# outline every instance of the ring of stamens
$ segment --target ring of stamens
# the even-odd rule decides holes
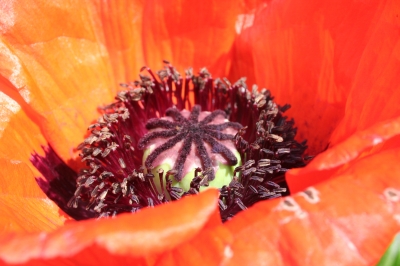
[[[245,209],[262,200],[288,195],[284,174],[290,168],[304,166],[311,157],[303,156],[307,142],[300,143],[295,140],[296,130],[293,120],[288,120],[283,114],[290,106],[278,106],[267,89],[258,90],[256,85],[249,91],[243,78],[232,85],[227,79],[212,79],[211,74],[203,68],[198,75],[194,75],[192,70],[187,70],[185,79],[166,61],[166,69],[157,72],[158,78],[148,67],[143,67],[151,76],[140,74],[140,80],[121,85],[126,89],[118,93],[115,102],[102,108],[102,115],[97,122],[89,127],[91,133],[79,147],[83,161],[88,165],[77,174],[72,171],[63,171],[69,166],[55,167],[51,155],[46,152],[46,157],[34,156],[32,162],[42,173],[45,178],[47,195],[75,219],[84,219],[88,217],[105,217],[125,212],[135,212],[140,209],[179,199],[185,196],[199,193],[201,187],[207,186],[210,179],[214,178],[214,173],[210,171],[205,144],[212,146],[211,152],[219,153],[233,164],[236,159],[218,142],[229,139],[233,136],[220,131],[230,127],[239,130],[232,140],[243,164],[234,170],[230,184],[221,187],[219,201],[222,221],[228,220],[241,210]],[[165,146],[147,158],[146,166],[150,167],[162,150],[181,141],[185,147],[194,146],[198,152],[203,155],[201,167],[196,168],[188,192],[172,185],[172,179],[178,179],[183,177],[179,171],[189,151],[185,149],[179,154],[174,169],[167,171],[160,170],[154,173],[142,166],[143,152],[135,147],[144,147],[145,143],[155,137],[166,138]],[[189,118],[182,117],[178,110],[190,109],[192,105],[191,96],[194,96],[194,107]],[[76,189],[66,190],[62,178],[76,181]],[[216,124],[211,122],[219,115],[227,116],[230,122]],[[212,112],[199,123],[200,105],[202,110]],[[164,112],[174,120],[166,122],[159,118]],[[57,195],[68,195],[69,203],[64,203]],[[161,191],[156,188],[154,179],[160,179]],[[43,165],[52,165],[52,171],[43,170]],[[146,130],[158,129],[158,133],[146,133]],[[55,172],[60,176],[56,179],[50,174]],[[170,108],[174,104],[178,108]],[[246,126],[239,129],[239,125]]]

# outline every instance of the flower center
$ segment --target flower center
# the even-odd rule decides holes
[[[207,69],[202,69],[197,77],[191,70],[186,71],[185,80],[167,61],[165,69],[157,72],[158,77],[147,67],[141,68],[151,75],[140,74],[140,80],[121,85],[126,89],[117,94],[116,101],[102,108],[102,116],[93,124],[89,126],[90,134],[79,147],[83,161],[88,165],[77,174],[66,176],[59,172],[60,178],[47,184],[46,194],[58,203],[61,208],[77,219],[113,216],[119,213],[130,212],[180,199],[185,196],[199,193],[202,187],[213,186],[218,188],[220,192],[219,203],[222,221],[228,220],[240,211],[246,209],[258,201],[289,195],[284,175],[289,168],[304,166],[308,157],[302,156],[306,148],[306,142],[299,143],[295,139],[296,131],[293,120],[288,120],[283,114],[290,106],[280,106],[275,103],[269,91],[265,89],[259,90],[255,85],[250,92],[243,78],[232,85],[227,79],[213,79]],[[52,156],[41,157],[37,154],[32,161],[40,170],[44,164],[52,165]],[[46,175],[67,167],[53,167],[51,171],[40,171]],[[76,180],[76,189],[70,189],[70,180]],[[69,201],[67,205],[60,195],[68,195]]]
[[[224,185],[229,185],[232,179],[233,170],[233,166],[238,166],[238,161],[240,161],[240,156],[233,143],[236,132],[243,127],[238,122],[229,122],[226,118],[226,113],[221,110],[216,110],[212,112],[201,112],[201,106],[195,105],[190,113],[186,110],[180,111],[175,108],[169,108],[166,112],[167,117],[159,119],[152,119],[147,122],[146,127],[149,131],[138,143],[138,148],[147,150],[144,155],[144,164],[148,169],[152,169],[153,174],[157,173],[160,169],[167,171],[172,169],[176,171],[174,178],[173,185],[181,188],[187,192],[190,188],[190,184],[194,176],[195,169],[200,168],[207,171],[206,179],[208,184],[213,187],[220,188]]]

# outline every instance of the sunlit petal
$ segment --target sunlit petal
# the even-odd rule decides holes
[[[30,153],[33,149],[40,149],[40,145],[46,144],[37,126],[27,117],[19,104],[2,92],[0,92],[0,186],[0,232],[32,232],[49,231],[63,224],[66,218],[61,212],[56,204],[49,200],[37,185],[35,180],[34,175],[39,173],[31,165],[29,161]],[[8,84],[0,83],[0,87],[4,88]]]

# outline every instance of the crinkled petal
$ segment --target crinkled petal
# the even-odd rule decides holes
[[[0,236],[0,258],[4,261],[10,263],[25,263],[42,262],[48,260],[53,263],[56,258],[58,263],[66,262],[89,265],[96,265],[112,260],[111,256],[126,262],[135,263],[142,263],[146,261],[155,261],[156,255],[174,248],[183,242],[188,241],[203,229],[212,227],[222,224],[218,218],[217,200],[218,192],[211,189],[195,197],[188,197],[176,202],[159,206],[153,209],[145,209],[134,215],[124,214],[112,219],[90,220],[79,222],[72,222],[50,233],[24,234],[7,234]]]
[[[329,143],[336,144],[344,140],[357,131],[366,129],[376,123],[398,116],[400,111],[397,102],[400,83],[400,42],[398,37],[400,2],[395,0],[387,1],[341,1],[333,3],[325,1],[271,1],[247,13],[248,24],[241,32],[235,43],[235,58],[239,59],[239,64],[233,64],[232,74],[242,73],[260,85],[271,90],[278,103],[283,104],[290,103],[292,107],[287,114],[294,118],[299,129],[298,139],[309,139],[309,154],[315,154],[324,150]]]
[[[114,76],[117,82],[126,82],[137,78],[137,71],[145,64],[156,69],[164,59],[173,62],[180,72],[189,67],[193,67],[196,72],[202,67],[208,67],[214,75],[226,75],[232,60],[231,51],[237,29],[240,25],[242,14],[260,4],[261,1],[245,1],[237,0],[233,2],[209,1],[196,2],[184,0],[171,0],[162,2],[158,1],[91,1],[100,19],[99,37],[101,41],[106,47],[109,54]]]
[[[46,196],[37,185],[35,177],[38,173],[30,163],[30,152],[34,149],[40,149],[40,145],[44,144],[45,142],[38,128],[23,111],[20,105],[5,94],[0,91],[0,190],[0,232],[31,232],[50,231],[62,225],[66,219],[57,206],[51,201]],[[3,91],[7,87],[7,83],[1,80],[0,87]]]
[[[387,146],[393,145],[396,140],[400,138],[400,117],[379,123],[365,130],[359,131],[344,141],[320,154],[304,168],[294,169],[288,172],[286,176],[286,179],[292,193],[306,189],[307,187],[334,177],[333,173],[338,172],[348,167],[348,164],[352,164],[355,159],[380,150],[384,147]],[[389,164],[391,163],[383,160],[382,159],[382,165]]]
[[[215,76],[223,77],[227,75],[231,61],[231,50],[234,40],[236,34],[235,29],[235,23],[238,15],[246,9],[246,4],[241,1],[215,1],[211,0],[201,1],[195,1],[173,0],[159,2],[161,1],[147,1],[144,9],[143,36],[145,60],[150,66],[159,64],[160,58],[169,60],[181,71],[188,67],[193,67],[196,72],[203,67],[207,67],[210,72]]]
[[[379,1],[368,3],[369,8],[375,8],[374,15],[368,23],[371,24],[363,35],[357,36],[363,38],[361,42],[357,37],[351,37],[352,45],[362,51],[358,62],[351,77],[351,86],[347,87],[349,91],[346,102],[345,114],[339,125],[335,129],[330,139],[331,143],[334,145],[342,141],[355,132],[365,130],[376,123],[395,118],[400,116],[400,107],[398,103],[400,96],[400,40],[399,35],[400,21],[399,17],[400,11],[400,2],[395,0],[389,1]]]
[[[400,170],[400,166],[397,162],[400,157],[400,148],[396,147],[353,161],[348,167],[341,172],[336,174],[332,180],[315,186],[289,197],[257,204],[246,212],[242,212],[226,225],[233,235],[234,241],[232,248],[232,265],[238,265],[250,261],[255,265],[263,264],[270,265],[330,265],[336,263],[343,265],[372,265],[377,263],[394,235],[400,228]]]
[[[57,205],[46,197],[46,196],[38,187],[34,179],[33,174],[28,165],[22,162],[3,159],[0,159],[0,165],[1,169],[0,178],[0,234],[12,232],[37,232],[50,231],[64,224],[66,217],[64,217]]]
[[[171,251],[170,252],[166,252],[157,258],[155,265],[200,265],[224,265],[224,263],[228,262],[232,256],[232,251],[230,246],[233,241],[232,233],[223,226],[216,226],[203,230],[189,241],[180,245]]]
[[[146,45],[143,41],[143,34],[148,34],[151,32],[143,29],[143,20],[144,18],[143,11],[147,1],[127,0],[129,1],[103,1],[91,0],[93,7],[99,19],[98,35],[100,36],[100,41],[106,48],[108,52],[112,67],[112,72],[115,78],[116,84],[113,84],[113,88],[117,84],[138,79],[138,71],[145,63],[143,50]],[[160,66],[163,58],[159,58],[154,66]],[[157,48],[148,48],[150,52]]]
[[[0,75],[9,80],[13,85],[15,90],[32,109],[43,117],[41,121],[36,121],[48,141],[64,159],[70,159],[74,154],[73,149],[81,141],[87,127],[97,115],[97,107],[111,101],[116,88],[111,74],[107,51],[104,46],[98,40],[96,33],[96,22],[92,6],[86,2],[76,1],[69,2],[40,0],[42,1],[1,1],[2,13],[0,20],[1,29],[0,44]]]

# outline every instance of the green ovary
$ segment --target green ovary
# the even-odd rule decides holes
[[[218,169],[215,174],[215,179],[209,182],[209,187],[200,187],[200,192],[201,192],[209,188],[221,188],[226,185],[227,187],[232,180],[233,176],[233,172],[235,168],[241,165],[241,159],[240,155],[237,151],[233,151],[237,160],[237,164],[233,166],[227,165],[220,162]],[[185,191],[188,191],[190,188],[190,184],[195,175],[195,169],[191,170],[182,179],[180,182],[177,181],[173,178],[172,186],[181,188]],[[164,173],[164,178],[167,171],[171,170],[173,168],[170,163],[166,162],[160,165],[156,166],[152,171],[152,173],[155,177],[154,182],[160,192],[161,190],[160,180],[158,177],[158,173],[159,169],[163,169]],[[145,149],[143,157],[143,165],[150,153],[150,149]],[[165,186],[166,180],[164,179],[163,181]]]

